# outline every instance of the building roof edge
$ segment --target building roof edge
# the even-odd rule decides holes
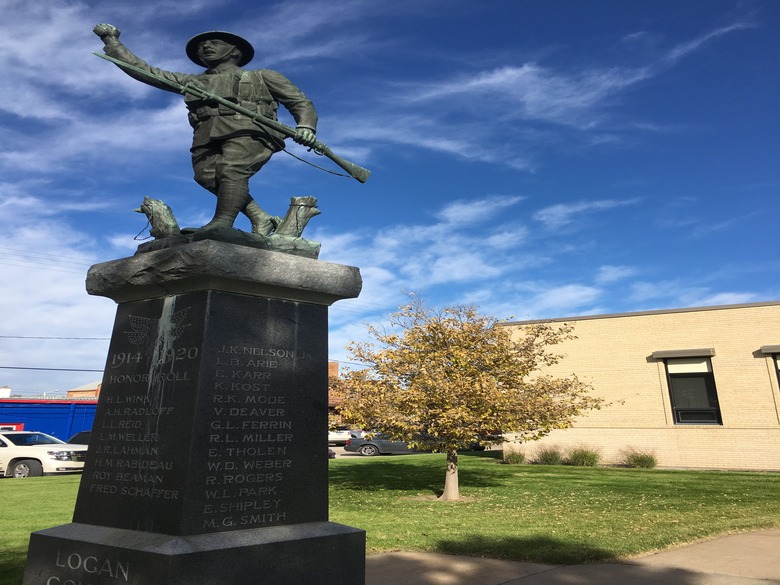
[[[573,316],[562,318],[552,318],[516,321],[501,323],[506,326],[531,324],[538,323],[548,323],[578,321],[614,318],[635,317],[679,313],[709,311],[738,309],[780,305],[780,300],[768,301],[749,303],[681,308],[618,313],[594,315]]]

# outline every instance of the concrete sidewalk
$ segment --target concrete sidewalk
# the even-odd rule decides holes
[[[585,565],[561,566],[425,553],[400,552],[374,555],[367,557],[366,585],[715,585],[780,585],[780,529],[775,529],[727,536],[629,560]]]

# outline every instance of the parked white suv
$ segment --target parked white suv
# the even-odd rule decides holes
[[[345,426],[341,426],[328,431],[328,443],[331,444],[343,446],[351,439],[357,438],[361,438],[363,434],[363,431],[358,429],[351,429]]]
[[[1,431],[0,436],[0,472],[3,476],[19,478],[36,476],[83,472],[85,458],[88,447],[83,445],[68,444],[52,436],[40,432],[20,431]]]
[[[345,445],[352,436],[349,430],[345,428],[336,428],[338,429],[328,430],[328,443],[336,445]]]

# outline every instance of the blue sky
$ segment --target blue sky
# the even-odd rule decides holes
[[[323,214],[312,220],[304,235],[322,243],[321,259],[361,267],[365,287],[359,299],[339,302],[331,310],[330,358],[347,361],[343,346],[404,301],[404,291],[418,292],[434,305],[473,304],[500,318],[529,319],[775,300],[780,298],[777,219],[780,213],[780,63],[780,3],[773,0],[563,1],[368,0],[251,2],[229,1],[0,0],[0,93],[0,268],[4,277],[0,305],[0,383],[24,394],[73,388],[99,378],[99,373],[10,368],[103,369],[115,308],[113,301],[85,294],[84,277],[90,264],[133,255],[146,219],[132,211],[146,195],[168,202],[182,225],[202,225],[213,213],[214,197],[193,183],[188,151],[191,135],[181,97],[139,84],[91,54],[103,45],[91,31],[93,24],[107,21],[122,29],[122,40],[148,62],[174,71],[199,71],[183,54],[187,39],[204,30],[230,30],[250,40],[257,51],[251,66],[283,71],[315,102],[320,118],[318,137],[338,153],[373,171],[366,184],[320,172],[280,152],[252,181],[252,194],[270,213],[283,214],[292,195],[315,195]],[[290,150],[323,164],[329,161],[292,146]]]

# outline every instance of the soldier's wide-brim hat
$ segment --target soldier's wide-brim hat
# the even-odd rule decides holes
[[[246,40],[235,34],[223,31],[208,31],[199,34],[190,39],[186,46],[186,52],[188,56],[192,61],[201,66],[209,67],[201,61],[198,55],[198,47],[201,42],[211,39],[217,39],[222,40],[237,47],[242,52],[242,57],[238,65],[242,66],[251,61],[254,55],[254,50],[251,44]]]

